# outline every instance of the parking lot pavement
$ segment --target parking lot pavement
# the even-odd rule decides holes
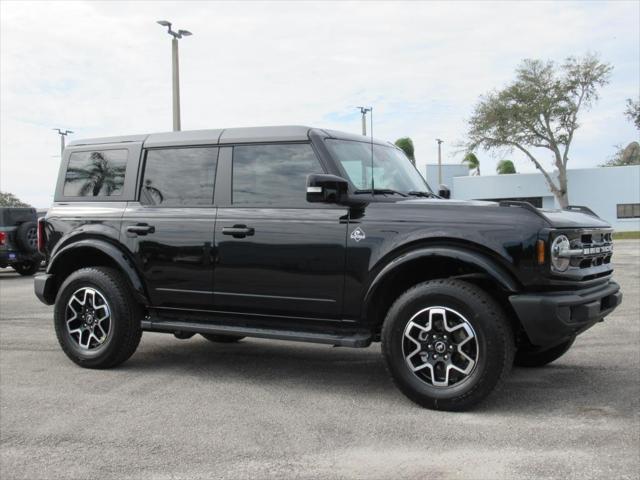
[[[123,367],[107,371],[82,370],[70,362],[58,348],[52,324],[52,308],[39,304],[32,292],[32,280],[0,270],[0,479],[115,478],[193,479],[198,478],[439,478],[446,479],[469,478],[640,478],[640,241],[617,241],[615,248],[615,277],[622,285],[625,296],[622,306],[603,323],[580,336],[572,350],[558,361],[542,369],[515,369],[504,388],[472,413],[450,413],[422,410],[407,400],[393,387],[385,371],[378,344],[364,350],[250,339],[232,345],[212,344],[199,337],[180,341],[169,335],[144,333],[139,350]]]

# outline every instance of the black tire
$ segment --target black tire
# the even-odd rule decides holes
[[[17,227],[15,235],[16,243],[23,252],[30,254],[38,252],[37,241],[37,226],[36,222],[24,222]]]
[[[126,361],[136,350],[142,335],[141,324],[143,309],[135,300],[131,294],[130,287],[124,277],[117,270],[103,267],[90,267],[75,271],[63,283],[58,292],[54,308],[54,324],[58,341],[66,355],[74,362],[84,368],[104,369],[114,367]],[[74,294],[86,288],[95,289],[106,301],[109,315],[109,329],[104,342],[92,349],[82,349],[77,339],[67,329],[68,304]]]
[[[217,343],[234,343],[238,342],[246,337],[243,336],[229,335],[213,334],[201,334],[204,338],[212,342]]]
[[[516,366],[532,368],[544,366],[556,360],[565,354],[571,347],[575,341],[575,337],[573,337],[551,348],[535,347],[524,348],[518,349],[515,355],[514,364]]]
[[[477,286],[458,280],[444,279],[425,282],[413,287],[400,296],[391,307],[384,322],[382,332],[382,348],[387,367],[396,386],[410,399],[422,407],[438,410],[460,411],[468,409],[478,403],[500,386],[512,367],[515,348],[512,328],[500,305],[489,295]],[[447,386],[435,386],[423,377],[429,375],[432,382],[439,379],[426,368],[416,374],[409,365],[409,359],[405,359],[406,340],[405,329],[410,332],[408,325],[413,317],[418,321],[425,315],[442,308],[447,309],[446,314],[465,321],[475,335],[475,341],[470,344],[475,350],[475,362],[466,364],[471,369],[466,377],[452,370],[453,376],[462,377],[450,383],[452,377],[448,372],[444,382]],[[451,363],[458,354],[453,344],[455,335],[462,335],[466,329],[459,333],[448,333]],[[436,344],[420,346],[419,362],[424,360],[422,348],[433,348]],[[434,315],[433,325],[444,323]],[[433,342],[428,335],[424,343]],[[447,338],[446,332],[438,338]],[[436,371],[442,364],[433,367]]]
[[[38,272],[40,266],[40,262],[27,261],[23,261],[18,263],[12,264],[12,268],[18,273],[23,276],[31,276]]]

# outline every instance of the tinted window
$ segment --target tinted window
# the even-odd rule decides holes
[[[298,205],[306,202],[306,177],[313,173],[323,173],[323,170],[309,144],[291,144],[287,145],[262,145],[240,146],[234,147],[233,160],[233,204],[267,204]]]
[[[71,154],[66,172],[63,195],[69,197],[100,196],[118,196],[122,194],[124,184],[127,159],[127,149],[110,150],[75,152]]]
[[[165,149],[151,150],[147,152],[140,197],[141,203],[154,205],[173,206],[196,205],[211,205],[213,201],[213,195],[218,152],[218,148],[181,148],[177,149]]]

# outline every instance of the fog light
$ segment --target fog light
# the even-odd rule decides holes
[[[570,264],[570,258],[566,254],[570,249],[570,243],[568,238],[564,235],[560,235],[555,238],[551,246],[551,261],[553,268],[557,271],[562,272],[566,271]]]

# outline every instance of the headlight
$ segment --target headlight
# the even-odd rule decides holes
[[[562,254],[570,250],[570,243],[568,238],[564,235],[560,235],[556,237],[551,246],[551,262],[553,267],[556,271],[563,272],[569,267],[570,263],[570,258]]]

